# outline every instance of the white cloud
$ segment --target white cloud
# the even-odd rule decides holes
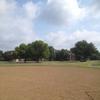
[[[24,5],[23,5],[25,12],[26,10],[27,17],[34,19],[36,16],[36,15],[38,8],[36,4],[35,4],[31,1],[29,2],[28,2]]]
[[[40,14],[41,20],[47,22],[47,24],[58,25],[63,25],[65,26],[71,23],[76,22],[84,17],[87,17],[87,21],[89,19],[91,19],[91,22],[88,22],[86,27],[87,27],[94,21],[94,23],[96,18],[100,19],[100,0],[94,0],[94,1],[93,5],[85,8],[81,8],[78,3],[78,0],[49,0],[44,4],[38,6],[38,4],[35,4],[31,1],[33,0],[28,0],[20,6],[16,2],[16,0],[0,0],[0,49],[6,50],[7,49],[12,49],[17,45],[23,42],[26,43],[36,40],[41,38],[41,34],[40,36],[37,36],[34,31],[34,25],[35,17],[36,19],[39,12]],[[47,42],[51,45],[52,45],[56,48],[69,48],[75,45],[74,44],[74,43],[81,40],[86,40],[89,42],[93,42],[99,49],[100,47],[100,33],[95,31],[96,28],[92,31],[88,31],[88,27],[87,29],[86,31],[85,29],[79,30],[69,34],[66,32],[61,31],[59,32],[52,32],[46,35],[47,36],[42,36],[42,40],[48,41]],[[96,26],[93,23],[93,27],[97,27],[99,27],[96,29],[99,29],[100,24],[97,24],[96,22]],[[38,25],[40,23],[41,26],[42,22],[39,22],[38,21]],[[41,10],[40,11],[39,6],[41,6]],[[83,22],[86,23],[85,20],[84,18]],[[96,21],[99,23],[99,20]],[[71,25],[68,26],[71,27]]]
[[[100,19],[100,0],[92,0],[92,2],[91,6],[89,6],[85,9],[87,9],[87,13],[90,18],[99,19]]]
[[[55,47],[56,48],[61,48],[65,47],[65,44],[68,39],[68,37],[66,37],[67,34],[63,32],[58,32],[56,33],[52,32],[48,34],[47,34],[45,38],[45,42],[46,40],[50,45]]]
[[[69,23],[77,20],[80,19],[85,16],[85,10],[84,8],[80,8],[77,0],[48,0],[47,4],[44,8],[41,14],[42,19],[45,19],[43,20],[52,24],[60,25],[64,25],[69,24]]]
[[[100,33],[95,31],[80,30],[74,32],[70,34],[69,34],[65,32],[55,32],[57,33],[52,32],[47,35],[45,39],[45,41],[47,41],[51,46],[52,44],[55,48],[59,49],[64,48],[68,48],[68,49],[72,47],[73,45],[74,47],[74,44],[78,41],[85,40],[89,42],[93,42],[94,43],[96,47],[98,47],[99,50],[100,48]]]
[[[12,12],[15,9],[15,2],[12,2],[12,0],[8,0],[8,3],[7,0],[0,0],[0,14],[5,14],[6,13]],[[8,4],[9,3],[9,4]]]
[[[91,31],[83,30],[79,30],[81,31],[77,31],[72,34],[72,36],[74,39],[75,40],[87,40],[88,42],[92,42],[96,44],[100,43],[100,33],[95,31]]]
[[[93,9],[100,12],[100,0],[93,0],[93,5],[91,5],[95,8]]]
[[[34,33],[34,23],[33,23],[36,16],[37,8],[38,8],[35,4],[30,1],[25,4],[22,6],[20,8],[19,4],[18,6],[15,0],[0,0],[0,49],[6,50],[7,49],[12,49],[17,45],[23,42],[26,43],[30,42],[37,38]]]

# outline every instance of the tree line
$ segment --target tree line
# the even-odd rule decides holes
[[[93,43],[88,43],[88,42],[84,40],[80,41],[77,42],[74,47],[69,50],[65,49],[57,50],[52,46],[50,46],[46,43],[44,41],[39,40],[35,41],[29,44],[21,44],[12,51],[4,51],[6,52],[0,51],[0,61],[11,61],[15,59],[24,59],[25,63],[27,61],[36,61],[38,62],[43,60],[54,61],[60,61],[75,60],[85,61],[89,59],[92,60],[100,60],[100,53],[94,45]]]

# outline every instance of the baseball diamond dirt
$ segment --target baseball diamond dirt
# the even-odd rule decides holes
[[[71,67],[59,66],[51,66],[47,65],[49,66],[33,66],[35,67],[30,66],[24,67],[20,66],[12,67],[0,67],[0,100],[100,100],[100,69],[88,68]]]

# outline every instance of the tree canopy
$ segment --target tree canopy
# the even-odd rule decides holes
[[[35,41],[31,43],[27,44],[22,43],[24,44],[21,44],[14,49],[16,50],[10,51],[4,51],[6,52],[0,51],[0,61],[4,60],[9,61],[13,60],[14,59],[24,59],[24,61],[30,60],[33,61],[33,60],[38,62],[42,60],[57,61],[64,61],[74,59],[78,60],[82,60],[86,61],[87,59],[94,60],[100,60],[100,53],[96,48],[93,43],[88,43],[88,42],[84,40],[80,41],[77,42],[74,47],[69,50],[65,49],[58,50],[56,49],[52,46],[48,46],[48,44],[43,41],[39,40]]]
[[[49,60],[51,61],[55,60],[55,55],[56,57],[55,53],[55,49],[51,46],[49,46]]]
[[[48,44],[40,40],[38,41],[36,41],[30,44],[29,45],[29,51],[32,57],[37,61],[42,60],[44,58],[45,59],[49,57],[49,49]]]
[[[99,53],[98,50],[96,48],[93,43],[88,43],[87,41],[83,40],[84,41],[80,41],[76,43],[74,48],[71,48],[71,52],[75,54],[77,60],[81,60],[82,59],[87,60],[85,59],[90,59],[94,58],[93,56],[95,55],[95,60],[96,59],[99,59],[96,57]]]

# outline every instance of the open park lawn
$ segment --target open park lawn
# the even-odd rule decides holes
[[[13,67],[14,66],[8,67],[3,65],[3,66],[0,67],[0,100],[100,100],[100,69],[98,68],[86,68],[74,66],[69,67],[65,65],[66,66],[57,66],[51,65],[39,66],[25,66],[25,67],[20,65]]]

